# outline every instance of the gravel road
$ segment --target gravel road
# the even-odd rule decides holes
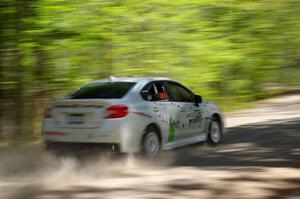
[[[286,95],[264,101],[259,103],[249,110],[240,111],[227,115],[226,122],[229,131],[224,137],[223,144],[216,147],[211,147],[204,143],[190,146],[170,151],[163,152],[158,159],[151,161],[140,160],[133,157],[121,157],[117,159],[108,155],[95,156],[94,160],[83,162],[83,163],[71,158],[56,158],[45,152],[39,147],[27,147],[8,150],[0,152],[0,199],[77,199],[144,198],[153,199],[164,198],[168,199],[187,198],[218,198],[227,199],[288,198],[293,199],[300,198],[300,93],[295,91]]]

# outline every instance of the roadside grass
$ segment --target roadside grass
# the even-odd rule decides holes
[[[0,151],[5,150],[9,150],[13,148],[28,147],[33,147],[42,146],[43,142],[42,136],[41,135],[37,135],[25,134],[12,139],[0,140]]]
[[[284,88],[280,88],[278,89],[267,89],[265,90],[263,95],[260,95],[253,99],[249,98],[228,98],[223,100],[225,101],[220,101],[216,103],[224,113],[229,114],[227,113],[234,112],[240,110],[247,109],[251,108],[255,106],[259,103],[267,99],[282,95],[287,94],[290,90],[291,89]]]

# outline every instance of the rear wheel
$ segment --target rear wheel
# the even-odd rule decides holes
[[[210,124],[210,128],[208,136],[208,142],[212,145],[216,145],[220,143],[222,139],[222,131],[220,122],[217,117],[213,117]]]
[[[144,157],[151,159],[157,157],[160,151],[160,141],[159,139],[157,130],[153,128],[148,128],[144,137],[142,144],[142,153]]]

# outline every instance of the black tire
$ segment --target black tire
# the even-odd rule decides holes
[[[218,118],[216,117],[212,117],[209,127],[208,139],[208,143],[212,146],[215,146],[221,143],[223,135],[221,124]]]
[[[159,155],[161,147],[161,143],[158,134],[159,136],[159,133],[157,129],[153,127],[148,127],[145,131],[145,133],[142,140],[142,146],[141,153],[144,158],[149,159],[153,159],[155,158]]]

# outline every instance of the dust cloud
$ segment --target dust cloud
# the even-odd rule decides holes
[[[46,189],[60,189],[69,186],[88,183],[101,183],[101,180],[110,179],[118,177],[134,176],[136,173],[140,173],[151,168],[149,161],[147,163],[133,156],[119,156],[109,153],[105,153],[91,154],[95,156],[83,160],[72,156],[60,157],[48,152],[41,147],[26,147],[22,148],[16,148],[4,151],[0,153],[0,199],[32,198],[35,195]]]
[[[107,153],[95,155],[90,158],[83,160],[72,157],[58,157],[51,154],[39,147],[26,147],[1,152],[0,157],[0,199],[78,199],[85,198],[89,199],[102,198],[143,198],[188,198],[219,198],[220,194],[224,198],[232,199],[249,198],[272,198],[274,194],[281,195],[280,191],[288,190],[294,197],[299,191],[299,183],[300,175],[299,168],[269,167],[261,166],[249,167],[237,166],[231,167],[225,166],[221,167],[215,166],[180,166],[174,164],[175,158],[174,154],[181,152],[179,151],[165,152],[157,159],[153,161],[148,161],[132,156],[117,156]],[[191,153],[199,148],[207,153],[211,148],[202,145],[184,149],[184,153]],[[230,153],[223,148],[217,153]],[[250,147],[246,143],[243,147]],[[216,162],[223,160],[216,160]]]

